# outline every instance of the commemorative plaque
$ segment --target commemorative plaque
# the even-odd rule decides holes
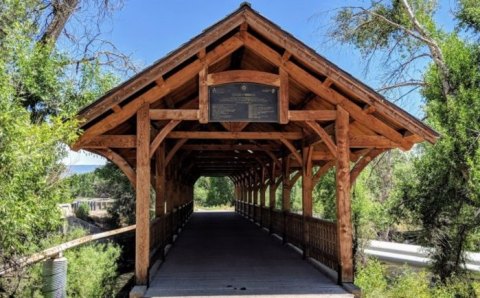
[[[279,87],[255,83],[230,83],[226,84],[209,86],[209,122],[279,122],[278,99]]]

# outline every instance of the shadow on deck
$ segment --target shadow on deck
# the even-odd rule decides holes
[[[256,225],[233,212],[202,212],[194,214],[177,240],[160,268],[152,278],[150,286],[145,294],[146,297],[186,297],[233,296],[292,297],[354,297],[302,259],[300,255],[263,231]]]

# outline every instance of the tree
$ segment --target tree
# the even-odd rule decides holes
[[[205,204],[208,206],[217,206],[229,204],[233,203],[233,185],[230,179],[226,177],[210,177],[210,187],[209,187]]]
[[[48,238],[61,230],[60,211],[57,204],[67,199],[69,194],[60,180],[65,169],[61,161],[66,154],[66,144],[70,144],[76,139],[78,132],[78,123],[73,114],[82,106],[96,98],[112,87],[117,80],[117,76],[104,67],[110,61],[95,54],[106,49],[98,46],[98,52],[89,46],[82,56],[79,51],[68,47],[91,40],[91,36],[77,32],[68,36],[84,40],[79,43],[62,43],[61,50],[58,42],[68,38],[65,32],[72,15],[79,12],[79,4],[87,1],[78,1],[76,7],[64,21],[57,22],[56,17],[62,4],[76,2],[57,0],[48,1],[38,0],[9,0],[0,2],[0,178],[0,253],[0,264],[14,264],[18,257],[39,250],[38,239]],[[5,283],[0,279],[0,291],[14,296],[22,273],[17,278]],[[83,28],[90,28],[94,31],[98,29],[89,22],[84,22]],[[55,22],[55,30],[44,30]],[[78,59],[84,57],[90,59]]]
[[[335,40],[355,47],[369,60],[380,58],[385,66],[384,86],[381,91],[410,88],[419,88],[424,98],[427,122],[443,135],[435,146],[423,145],[414,170],[414,179],[404,182],[401,206],[413,215],[423,227],[424,242],[435,247],[433,255],[434,262],[433,269],[445,283],[449,277],[462,272],[463,251],[471,245],[469,241],[480,225],[480,76],[478,66],[480,55],[478,44],[463,37],[460,30],[465,29],[479,36],[480,5],[479,1],[457,0],[458,7],[455,15],[458,26],[454,32],[443,31],[435,22],[434,16],[437,9],[437,1],[404,0],[372,1],[370,7],[344,7],[334,15],[334,28],[330,33]],[[414,72],[426,64],[419,76]]]

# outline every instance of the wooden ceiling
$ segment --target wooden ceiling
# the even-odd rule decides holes
[[[374,152],[395,148],[410,149],[413,144],[424,141],[434,142],[439,137],[436,132],[330,62],[246,5],[242,5],[239,9],[178,49],[112,90],[78,113],[85,134],[72,147],[76,149],[84,149],[101,154],[118,164],[125,164],[134,172],[136,153],[135,145],[136,123],[136,112],[145,103],[150,103],[153,131],[152,140],[168,125],[173,126],[172,131],[165,135],[167,164],[172,160],[180,174],[188,176],[193,181],[202,175],[223,176],[234,176],[248,170],[263,167],[278,159],[291,158],[293,169],[302,167],[296,152],[307,146],[314,146],[313,164],[320,166],[331,163],[335,158],[330,149],[334,145],[335,117],[319,117],[317,111],[334,111],[338,105],[350,113],[350,138],[351,160],[356,161]],[[199,123],[196,116],[199,106],[199,73],[206,66],[209,74],[233,70],[253,70],[277,74],[282,71],[288,74],[288,98],[289,122],[285,124],[271,123]],[[177,120],[163,119],[164,110],[182,110],[176,114]]]

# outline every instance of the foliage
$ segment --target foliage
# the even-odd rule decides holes
[[[95,170],[95,176],[98,177],[99,183],[95,184],[95,191],[97,194],[101,194],[114,200],[113,205],[108,210],[109,213],[112,219],[112,223],[116,226],[120,226],[124,224],[130,225],[135,223],[135,191],[128,179],[118,167],[111,163],[107,163],[104,167],[99,168]]]
[[[65,48],[61,50],[53,42],[41,42],[38,38],[42,33],[43,24],[50,24],[49,14],[52,7],[50,1],[30,0],[9,0],[0,2],[0,178],[0,231],[0,263],[13,263],[18,256],[30,253],[39,249],[38,239],[43,239],[58,231],[61,225],[58,203],[70,200],[69,193],[60,181],[64,170],[61,160],[66,154],[66,144],[70,144],[76,139],[78,131],[78,122],[73,116],[79,107],[93,100],[112,86],[116,80],[114,76],[103,71],[102,62],[96,59],[86,60],[80,63],[73,63],[77,59]],[[15,289],[14,285],[21,281],[20,275],[9,289]]]
[[[231,205],[233,201],[233,184],[229,178],[225,177],[200,177],[197,181],[194,186],[194,195],[197,203],[201,206],[210,207],[226,205]]]
[[[68,268],[68,281],[67,296],[72,297],[114,297],[114,290],[115,280],[117,276],[117,261],[120,256],[120,248],[111,244],[96,244],[83,247],[76,250],[68,251],[65,255],[69,261]]]
[[[398,219],[423,226],[424,242],[435,246],[433,270],[443,282],[460,273],[464,249],[474,247],[471,242],[480,224],[480,94],[480,71],[478,67],[480,59],[478,44],[462,37],[456,32],[446,32],[438,27],[434,20],[437,7],[437,1],[397,0],[379,2],[373,1],[369,8],[348,7],[340,10],[334,19],[335,25],[330,35],[337,40],[355,46],[365,57],[383,57],[376,55],[382,52],[385,66],[385,84],[393,88],[409,85],[420,87],[424,99],[427,121],[443,135],[435,146],[424,145],[418,150],[419,155],[415,158],[413,172],[409,179],[400,179],[403,183],[394,192],[398,207],[394,214],[407,216]],[[459,0],[456,15],[459,27],[478,33],[478,26],[480,5],[478,1]],[[423,71],[418,72],[418,66],[424,67]],[[408,71],[415,68],[416,74]]]
[[[72,198],[85,197],[95,197],[96,195],[93,186],[95,182],[96,175],[93,172],[92,173],[78,174],[74,174],[68,177],[64,178],[62,182],[66,185],[66,187],[70,192]]]
[[[415,271],[404,266],[393,270],[397,272],[389,274],[386,267],[374,259],[369,259],[367,263],[358,270],[357,276],[355,284],[362,289],[362,297],[371,298],[381,297],[390,298],[405,298],[414,297],[429,298],[476,297],[480,294],[478,290],[479,282],[466,282],[460,279],[454,277],[449,279],[444,283],[430,283],[429,274],[425,271]]]
[[[81,202],[75,211],[75,216],[83,220],[87,220],[89,216],[90,210],[90,209],[89,205],[85,202]]]
[[[117,261],[120,256],[120,248],[114,244],[108,243],[103,244],[97,243],[92,243],[66,251],[65,254],[68,263],[67,268],[67,297],[114,297],[114,291],[115,279],[117,276]],[[28,268],[24,273],[24,277],[15,293],[19,297],[44,297],[41,293],[42,289],[42,263],[40,263]],[[40,241],[39,246],[43,249],[51,247],[58,244],[81,237],[85,235],[85,231],[81,229],[72,230],[68,235],[55,234]],[[7,279],[5,287],[12,286]]]

